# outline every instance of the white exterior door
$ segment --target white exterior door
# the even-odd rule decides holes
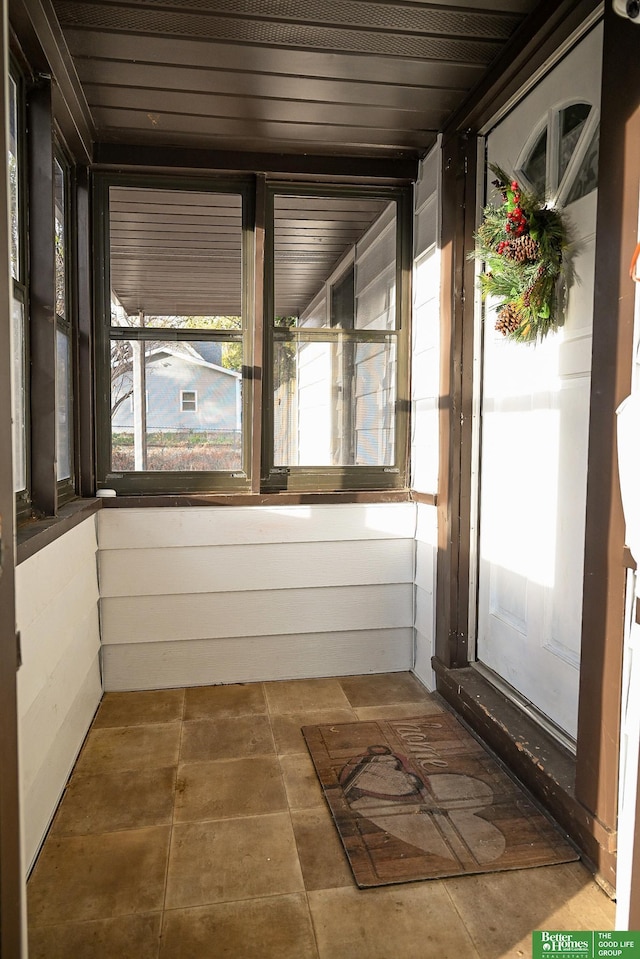
[[[488,159],[527,186],[545,189],[548,200],[564,208],[576,252],[573,258],[576,280],[570,288],[565,325],[536,346],[511,342],[494,330],[495,312],[488,307],[485,318],[481,418],[477,658],[573,739],[576,734],[579,677],[592,329],[593,277],[596,212],[597,150],[602,33],[601,24],[580,42],[487,136]]]

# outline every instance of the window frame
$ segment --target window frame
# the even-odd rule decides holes
[[[96,252],[95,313],[96,485],[115,488],[122,495],[205,492],[245,492],[251,489],[252,359],[252,323],[254,296],[254,250],[255,191],[252,177],[206,177],[169,175],[98,173],[94,177],[93,198],[94,220],[94,248]],[[109,190],[113,187],[239,195],[242,199],[242,309],[243,325],[242,330],[174,329],[111,327],[111,318]],[[112,338],[142,340],[243,342],[242,467],[238,470],[202,471],[138,471],[118,472],[111,469],[110,343]]]
[[[27,126],[27,94],[25,77],[11,55],[9,61],[9,78],[15,84],[17,125],[16,134],[16,148],[18,167],[17,185],[18,225],[18,244],[17,248],[18,262],[17,278],[11,275],[12,289],[12,301],[21,303],[22,313],[22,378],[24,398],[24,433],[23,437],[25,485],[21,490],[14,490],[17,519],[25,519],[30,517],[32,508],[31,485],[31,445],[30,376],[28,254],[28,155],[26,130]]]
[[[69,454],[70,476],[61,479],[57,479],[57,461],[56,468],[57,502],[58,508],[76,497],[77,480],[77,444],[76,412],[77,374],[76,351],[77,337],[76,306],[74,292],[76,271],[75,266],[74,247],[72,241],[72,227],[75,217],[73,164],[66,152],[57,133],[54,130],[53,171],[55,201],[55,192],[56,163],[60,166],[63,176],[64,189],[65,275],[65,316],[61,318],[54,306],[56,337],[59,331],[68,337],[69,386],[68,409]],[[58,424],[57,385],[58,373],[56,348],[56,451]],[[55,254],[55,212],[54,214],[54,256]]]
[[[408,489],[410,392],[409,371],[412,259],[412,185],[381,185],[291,181],[253,176],[206,176],[98,171],[94,177],[93,192],[95,268],[95,338],[96,474],[97,486],[114,487],[120,495],[212,493],[239,493],[396,491]],[[140,334],[140,328],[111,326],[109,191],[111,187],[239,194],[243,199],[242,309],[244,326],[241,332],[200,330],[164,329],[161,336],[169,340],[243,341],[242,441],[243,471],[111,471],[110,339],[158,339],[159,329]],[[344,198],[348,197],[393,202],[395,206],[396,283],[395,326],[392,330],[346,330],[336,327],[302,330],[275,326],[273,319],[274,265],[273,260],[274,198],[281,194]],[[394,463],[390,466],[273,467],[273,353],[275,340],[294,341],[299,338],[335,342],[395,342],[396,390],[394,417]],[[327,282],[342,280],[346,264],[342,264],[341,272],[327,277]],[[256,289],[262,288],[260,302],[256,302]]]
[[[408,483],[409,406],[409,349],[411,302],[412,250],[412,188],[399,186],[363,186],[324,183],[318,184],[273,180],[267,183],[266,201],[264,339],[263,398],[262,488],[263,492],[302,491],[334,492],[345,491],[405,489]],[[281,327],[275,325],[274,224],[274,205],[276,196],[328,197],[387,200],[396,203],[396,324],[393,330],[347,330],[334,326],[311,329]],[[384,342],[392,337],[396,338],[396,380],[394,466],[276,466],[274,448],[274,347],[276,342],[344,342],[349,343]],[[341,282],[350,266],[344,261],[327,279],[327,319],[329,324],[331,284]]]
[[[198,390],[186,390],[180,389],[180,413],[198,413]],[[185,400],[185,394],[193,394],[193,400]],[[185,402],[193,403],[193,407],[185,408]]]

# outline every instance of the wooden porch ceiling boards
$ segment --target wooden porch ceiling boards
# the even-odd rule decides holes
[[[417,158],[431,147],[439,130],[485,73],[526,16],[539,4],[534,0],[478,0],[472,3],[366,0],[133,0],[53,0],[52,4],[86,99],[98,142],[161,147],[188,147],[230,152],[372,158]]]

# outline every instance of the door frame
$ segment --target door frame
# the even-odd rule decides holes
[[[596,246],[593,357],[590,419],[581,674],[577,753],[568,789],[583,814],[593,841],[590,857],[608,885],[615,886],[615,843],[624,606],[624,527],[618,487],[615,442],[615,409],[629,390],[633,303],[628,281],[628,266],[636,242],[638,187],[637,163],[625,133],[629,110],[620,91],[639,88],[638,27],[614,14],[609,1],[604,12],[601,149]],[[434,665],[439,685],[454,706],[465,697],[458,691],[469,659],[471,540],[473,491],[472,460],[474,385],[475,266],[465,256],[473,248],[478,206],[478,138],[489,123],[495,123],[529,90],[543,71],[601,18],[603,5],[593,0],[543,5],[536,13],[539,28],[508,52],[474,96],[450,123],[442,139],[442,328],[439,517],[436,632]],[[620,172],[624,163],[624,183],[620,186]]]
[[[3,186],[0,190],[0,220],[5,226],[0,232],[0,260],[6,264],[0,275],[0,450],[0,520],[1,524],[0,587],[0,931],[0,956],[20,957],[22,945],[22,903],[24,886],[21,867],[17,727],[17,696],[16,681],[17,657],[15,606],[15,553],[11,407],[12,403],[11,334],[11,279],[9,273],[9,209],[7,159],[7,145],[8,23],[7,0],[2,0],[0,19],[0,41],[2,45],[4,66],[0,83],[1,116],[0,143]]]

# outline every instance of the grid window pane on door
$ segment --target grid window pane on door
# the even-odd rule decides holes
[[[397,356],[399,325],[397,306],[398,252],[397,202],[377,197],[276,194],[273,199],[273,293],[272,364],[273,446],[271,452],[274,472],[290,469],[375,468],[394,470],[396,464]]]
[[[242,194],[135,186],[109,187],[109,236],[111,295],[110,371],[111,471],[118,474],[133,472],[218,473],[243,470],[243,402],[242,375],[244,359],[243,284],[244,231]]]

